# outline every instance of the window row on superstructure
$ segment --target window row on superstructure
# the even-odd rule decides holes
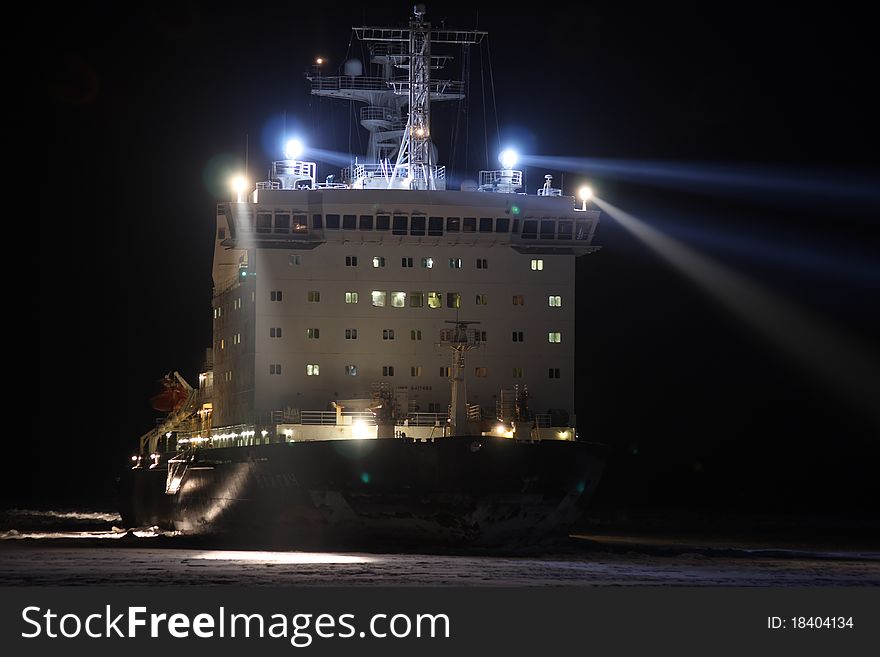
[[[320,376],[322,371],[320,363],[309,363],[304,366],[304,376]],[[377,374],[381,369],[381,377],[395,377],[395,365],[383,365],[375,366]],[[268,372],[270,376],[279,376],[286,372],[281,363],[269,363]],[[344,364],[341,372],[346,376],[359,376],[359,369],[357,364]],[[487,378],[489,374],[489,368],[484,366],[473,367],[473,375],[477,378]],[[423,367],[419,365],[414,365],[409,367],[409,376],[414,378],[423,376]],[[561,368],[547,368],[548,378],[553,379],[561,379]],[[521,367],[513,367],[510,374],[511,378],[524,378],[525,370]],[[451,374],[451,368],[447,366],[440,366],[439,371],[439,378],[448,379]],[[232,370],[224,373],[223,380],[227,382],[232,382]],[[398,374],[406,370],[398,367]]]
[[[293,235],[308,235],[310,230],[385,232],[395,236],[436,237],[466,233],[494,233],[519,235],[524,239],[586,240],[589,236],[589,222],[547,217],[538,218],[431,216],[420,214],[312,214],[310,222],[308,214],[277,211],[258,210],[255,216],[254,231],[258,234]],[[218,239],[225,239],[226,234],[218,232]]]
[[[385,268],[390,260],[384,256],[374,256],[367,259],[367,266],[374,268]],[[462,258],[453,257],[446,259],[449,269],[464,269],[464,263]],[[420,257],[420,267],[429,269],[434,268],[438,260],[432,257]],[[531,271],[544,271],[544,259],[531,259],[529,264]],[[358,256],[348,255],[344,257],[344,266],[349,267],[358,267],[360,261]],[[418,260],[408,256],[402,256],[400,268],[413,268]],[[475,268],[479,270],[488,270],[489,263],[487,258],[475,258]],[[289,264],[297,266],[302,265],[304,261],[302,255],[291,255]]]
[[[382,341],[393,341],[397,339],[397,333],[395,329],[381,329],[377,334],[377,339],[381,338]],[[305,338],[311,340],[320,339],[321,333],[319,326],[305,329]],[[359,328],[346,328],[342,331],[345,340],[358,340]],[[550,343],[562,343],[562,335],[561,331],[549,331],[546,340]],[[283,337],[282,327],[269,327],[269,335],[270,339],[279,339]],[[511,331],[511,341],[519,343],[525,342],[525,333],[521,331]],[[408,338],[412,341],[422,341],[422,329],[411,329]],[[481,342],[488,342],[488,332],[480,329],[476,338]],[[233,336],[232,345],[241,344],[241,333],[235,333]],[[226,349],[226,340],[222,338],[217,341],[217,347],[221,350]],[[361,337],[363,337],[363,330],[359,330]],[[407,335],[404,330],[403,335]]]
[[[371,290],[369,296],[370,304],[375,307],[414,308],[427,307],[431,309],[436,309],[444,307],[451,308],[461,308],[463,296],[460,292],[422,291],[401,291]],[[345,291],[343,298],[345,304],[360,304],[362,294],[357,291]],[[563,306],[562,295],[547,295],[548,307],[558,308]],[[474,305],[481,306],[489,305],[489,296],[484,293],[474,293]],[[321,292],[316,290],[309,290],[306,297],[308,302],[318,304],[321,300]],[[279,290],[270,291],[270,301],[279,302],[284,299],[283,291]],[[525,306],[525,295],[511,295],[512,305]]]

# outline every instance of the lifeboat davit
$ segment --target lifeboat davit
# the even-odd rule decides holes
[[[188,392],[173,376],[169,375],[160,380],[162,389],[155,395],[150,398],[152,408],[158,411],[169,413],[173,412],[179,409],[186,400],[188,396]]]

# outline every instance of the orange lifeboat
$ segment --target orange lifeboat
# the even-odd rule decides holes
[[[188,396],[188,391],[170,374],[164,377],[160,382],[161,388],[160,392],[150,398],[152,408],[158,411],[169,413],[177,411],[186,400]]]

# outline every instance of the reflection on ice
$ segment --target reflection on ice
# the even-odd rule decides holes
[[[194,555],[194,559],[231,561],[240,562],[284,564],[334,564],[371,563],[377,560],[369,556],[316,552],[284,552],[262,551],[217,551],[204,552]]]
[[[143,528],[128,530],[115,527],[110,531],[27,531],[21,532],[14,529],[0,533],[0,540],[33,539],[119,539],[131,535],[140,538],[151,538],[163,535],[174,535],[178,532],[160,532],[157,527]]]

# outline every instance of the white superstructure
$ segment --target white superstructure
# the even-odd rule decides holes
[[[484,33],[432,30],[418,8],[409,29],[355,28],[356,35],[370,42],[373,61],[385,66],[383,78],[312,76],[313,93],[366,102],[360,117],[371,132],[369,162],[345,170],[340,183],[316,182],[314,163],[291,158],[275,162],[268,180],[218,206],[214,264],[213,424],[215,434],[255,440],[376,436],[389,421],[398,433],[419,437],[476,431],[480,420],[496,434],[523,437],[522,425],[527,422],[531,437],[573,438],[575,366],[575,258],[589,252],[600,213],[582,208],[547,182],[535,195],[522,193],[522,173],[504,156],[501,170],[482,172],[472,192],[449,190],[430,143],[429,102],[460,93],[460,83],[431,80],[430,71],[446,61],[430,51],[431,42],[477,43]],[[393,67],[408,69],[407,84],[393,77]],[[458,391],[459,409],[450,408],[453,387]]]

